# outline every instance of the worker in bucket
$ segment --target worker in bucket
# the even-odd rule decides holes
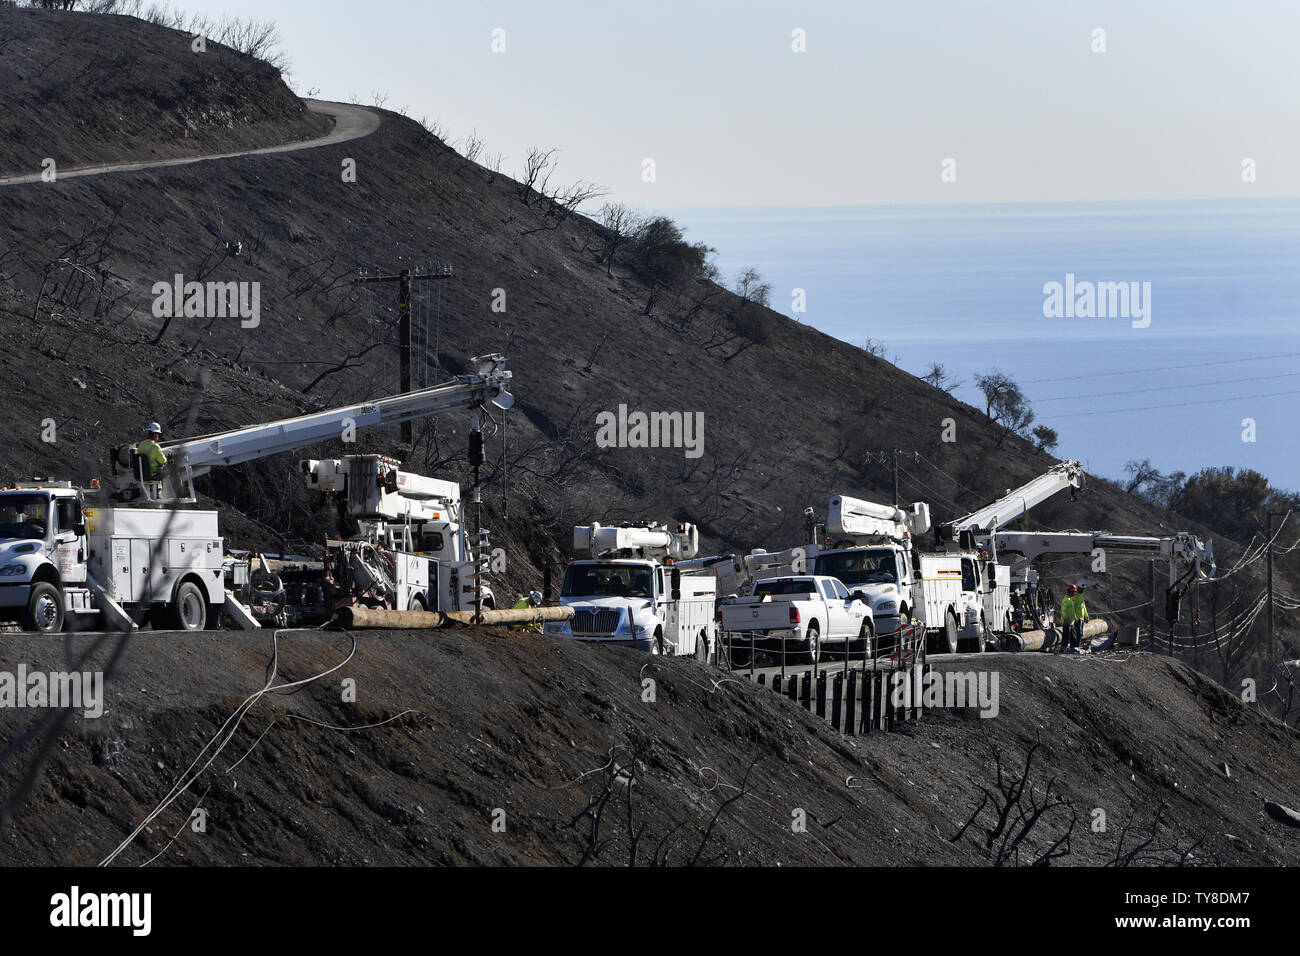
[[[167,464],[168,459],[159,442],[161,435],[161,426],[155,422],[148,425],[146,431],[148,437],[140,442],[135,450],[145,464],[147,469],[146,480],[156,480],[156,477]]]
[[[1080,648],[1082,641],[1082,630],[1084,622],[1088,619],[1088,613],[1083,595],[1074,583],[1067,586],[1067,593],[1062,603],[1061,618],[1063,633],[1063,647],[1068,648]]]
[[[540,607],[542,603],[542,595],[539,591],[533,590],[513,605],[513,609],[523,609]],[[512,625],[512,629],[540,633],[542,629],[541,623],[538,619],[530,622]]]

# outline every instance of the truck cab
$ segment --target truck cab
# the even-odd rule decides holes
[[[717,579],[712,573],[685,573],[672,562],[692,559],[698,548],[698,533],[693,525],[683,523],[672,526],[643,522],[604,527],[598,524],[574,527],[574,551],[592,556],[573,560],[567,565],[559,604],[575,608],[572,620],[545,624],[544,634],[590,642],[626,645],[655,654],[692,656],[709,661],[716,648],[715,608],[718,589]]]
[[[585,641],[625,645],[654,654],[706,656],[712,643],[716,582],[712,576],[683,573],[656,561],[640,559],[593,559],[572,561],[567,567],[560,594],[560,604],[575,607],[572,621],[546,623],[543,633]]]
[[[15,484],[0,490],[0,617],[19,620],[26,629],[53,633],[62,629],[68,613],[91,614],[96,613],[87,586],[87,541],[86,512],[82,493],[67,482]]]

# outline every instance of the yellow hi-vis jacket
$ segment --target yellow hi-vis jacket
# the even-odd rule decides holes
[[[1072,596],[1066,595],[1062,602],[1061,619],[1063,624],[1070,623],[1077,619],[1081,621],[1088,621],[1088,614],[1084,600],[1083,594]]]
[[[160,445],[151,438],[147,438],[139,443],[135,451],[148,462],[151,468],[155,472],[165,466],[168,460]]]
[[[512,630],[517,630],[530,631],[540,633],[542,628],[540,620],[530,622],[512,625]],[[533,606],[529,597],[525,596],[514,605],[511,609],[521,609],[532,608]]]

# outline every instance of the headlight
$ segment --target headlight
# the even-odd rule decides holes
[[[27,570],[26,566],[22,564],[11,564],[0,569],[0,576],[15,576],[24,575]]]
[[[877,613],[886,614],[892,614],[897,612],[897,601],[886,601],[880,603],[876,609]]]
[[[642,625],[634,625],[633,628],[634,632],[638,635],[644,634],[648,630],[648,626]]]

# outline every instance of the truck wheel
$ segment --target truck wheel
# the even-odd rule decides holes
[[[958,621],[953,611],[950,609],[945,613],[944,630],[941,636],[940,652],[954,654],[958,653]]]
[[[657,629],[654,636],[651,653],[656,655],[667,656],[667,651],[663,633],[661,629]]]
[[[864,621],[859,636],[862,646],[862,650],[864,658],[871,656],[874,642],[874,627],[872,621]]]
[[[38,582],[32,586],[31,593],[23,621],[24,629],[45,633],[58,633],[64,628],[64,608],[62,594],[56,586],[48,582]]]
[[[409,606],[409,610],[414,611],[425,611],[426,607],[423,598],[417,595],[412,598]]]
[[[206,626],[208,614],[207,603],[202,591],[192,582],[188,581],[181,584],[177,590],[175,599],[168,609],[168,622],[173,629],[185,631],[200,631]]]
[[[808,626],[803,657],[805,663],[816,665],[819,661],[821,648],[820,644],[819,627],[816,621],[812,621]]]
[[[983,650],[985,635],[987,629],[982,613],[976,622],[977,636],[960,642],[964,647],[959,648],[966,653],[977,653]]]
[[[696,650],[696,660],[702,663],[709,663],[709,644],[707,631],[702,630],[697,637]]]

